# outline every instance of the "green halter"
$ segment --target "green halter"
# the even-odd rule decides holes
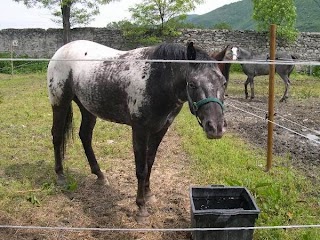
[[[197,102],[193,102],[193,105],[195,109],[193,110],[198,111],[199,108],[204,105],[210,102],[214,102],[219,104],[222,109],[223,110],[224,110],[224,106],[222,102],[217,98],[212,97],[206,98],[201,100]]]

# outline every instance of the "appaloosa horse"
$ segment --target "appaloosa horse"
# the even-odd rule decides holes
[[[159,144],[176,116],[180,111],[184,102],[188,101],[191,110],[196,116],[208,139],[217,139],[221,138],[225,130],[226,125],[224,117],[224,92],[226,80],[216,64],[196,62],[190,63],[183,60],[213,60],[206,52],[194,47],[192,42],[186,47],[176,44],[162,44],[158,46],[140,48],[129,51],[120,51],[89,41],[80,40],[66,44],[55,53],[48,66],[47,82],[50,102],[52,106],[53,116],[52,132],[55,161],[55,169],[58,179],[58,183],[64,183],[65,179],[62,165],[67,137],[71,130],[72,116],[72,100],[76,103],[80,109],[82,117],[79,135],[92,172],[97,175],[99,181],[104,181],[105,177],[98,164],[92,146],[92,135],[97,117],[109,121],[130,125],[132,129],[133,146],[138,184],[136,203],[139,208],[136,220],[141,221],[146,220],[148,213],[145,204],[146,200],[151,196],[150,183],[150,176],[152,167]],[[159,60],[169,60],[163,63]]]
[[[280,102],[285,101],[288,97],[289,88],[290,84],[290,80],[289,77],[292,72],[294,68],[293,60],[298,58],[295,55],[283,52],[276,54],[276,60],[281,60],[289,62],[288,65],[276,65],[275,69],[276,71],[282,79],[285,85],[285,90]],[[251,94],[251,99],[255,98],[254,97],[254,76],[269,75],[269,64],[258,64],[244,63],[246,64],[241,64],[243,71],[248,77],[245,83],[245,95],[248,99],[248,95],[247,86],[250,82]],[[268,54],[260,55],[256,55],[251,52],[240,47],[232,47],[233,56],[233,60],[264,61],[268,60]]]

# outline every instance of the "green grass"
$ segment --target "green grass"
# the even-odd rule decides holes
[[[320,224],[320,186],[316,185],[303,175],[305,174],[292,168],[289,163],[289,159],[277,157],[273,159],[275,163],[270,172],[265,172],[266,158],[266,150],[255,147],[238,136],[228,133],[221,140],[215,141],[207,140],[194,118],[186,107],[177,118],[175,128],[179,133],[183,141],[184,148],[193,158],[192,170],[191,174],[197,179],[198,183],[204,185],[219,184],[233,186],[246,186],[254,196],[261,212],[255,226],[307,225],[312,224]],[[293,73],[291,77],[292,82],[289,100],[291,98],[300,101],[308,101],[312,98],[320,100],[320,79],[315,77]],[[320,239],[320,229],[311,229],[279,230],[255,230],[255,239],[277,239],[281,240],[302,239],[309,240]],[[246,76],[242,73],[233,72],[230,77],[230,83],[228,87],[229,95],[244,96],[244,83]],[[268,96],[268,76],[255,77],[255,97]],[[282,96],[284,89],[283,81],[276,75],[275,90],[276,101]]]
[[[314,186],[303,174],[289,167],[281,167],[279,163],[275,165],[270,172],[265,172],[266,150],[255,148],[235,135],[227,134],[223,139],[216,141],[207,140],[202,131],[197,125],[193,116],[188,113],[189,109],[185,109],[178,117],[175,129],[179,132],[182,139],[184,148],[194,159],[191,174],[196,178],[198,183],[204,185],[219,184],[233,186],[243,186],[248,188],[255,198],[261,212],[255,226],[272,226],[293,225],[316,224],[320,224],[320,203],[319,198],[320,186]],[[320,231],[316,229],[300,230],[259,230],[255,232],[255,239],[319,239]],[[278,162],[286,162],[288,159],[278,157],[273,161]]]
[[[11,79],[11,75],[0,75],[0,140],[1,144],[0,159],[0,211],[5,211],[13,216],[20,216],[29,212],[32,206],[37,206],[49,200],[52,195],[65,191],[74,191],[90,172],[78,136],[70,144],[66,158],[65,165],[69,183],[65,190],[58,188],[55,183],[54,165],[50,130],[52,117],[46,89],[45,74],[16,75]],[[207,140],[186,106],[175,121],[174,128],[181,137],[185,151],[191,156],[192,162],[190,177],[199,185],[216,184],[246,186],[254,196],[261,211],[255,226],[320,224],[320,201],[319,196],[320,186],[314,184],[300,172],[290,167],[282,167],[287,164],[276,164],[270,172],[264,172],[266,155],[265,150],[254,147],[236,135],[229,133],[222,139],[217,141],[211,141]],[[110,167],[106,160],[110,155],[114,158],[125,159],[132,158],[131,138],[128,138],[129,126],[117,125],[104,121],[98,121],[94,133],[96,154],[101,167],[106,170]],[[320,229],[310,229],[278,230],[255,230],[255,239],[272,239],[291,240],[296,239],[315,240],[320,239]],[[305,76],[295,75],[292,90],[292,98],[308,99],[310,95],[314,98],[320,98],[320,80]],[[236,83],[230,85],[230,92],[243,93],[243,74],[233,73],[230,78]],[[265,95],[267,84],[263,78],[260,83],[256,85],[257,94]],[[77,107],[74,107],[75,129],[78,129],[80,116]],[[288,159],[276,157],[273,162],[280,163],[289,161]],[[282,91],[275,93],[280,96]]]
[[[12,61],[14,62],[8,61],[0,61],[0,74],[11,74],[13,70],[13,74],[27,74],[36,73],[34,72],[42,73],[46,72],[47,67],[49,62],[45,61],[28,61],[30,62],[23,60],[25,61]],[[9,52],[0,52],[0,58],[11,58],[11,53]],[[15,58],[23,58],[27,59],[30,58],[26,55],[18,56],[14,54],[12,57]]]
[[[30,203],[37,204],[45,201],[53,194],[66,190],[75,190],[77,187],[77,182],[82,182],[86,175],[90,175],[90,169],[88,164],[85,160],[84,153],[79,138],[75,136],[73,141],[70,141],[65,163],[64,163],[69,182],[66,189],[60,189],[56,187],[55,182],[54,164],[51,137],[51,131],[52,113],[47,93],[45,75],[45,73],[39,74],[15,75],[12,79],[10,75],[0,75],[0,133],[1,150],[0,153],[0,210],[6,210],[8,213],[17,214],[25,209],[30,208]],[[98,159],[101,169],[109,169],[106,159],[111,155],[115,158],[131,158],[131,138],[128,138],[128,131],[132,131],[129,127],[121,125],[117,125],[104,121],[98,120],[96,126],[94,133],[95,140],[93,144],[96,149],[97,156],[102,156]],[[80,121],[80,114],[78,109],[75,105],[74,110],[74,125],[75,129],[79,129]],[[105,132],[108,132],[108,137],[105,136]],[[81,168],[81,172],[77,171]],[[78,133],[74,131],[75,135]]]

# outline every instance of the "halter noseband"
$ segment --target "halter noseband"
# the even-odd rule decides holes
[[[221,108],[223,112],[224,110],[224,105],[218,98],[212,97],[207,98],[200,100],[196,102],[193,102],[190,96],[188,88],[188,83],[187,81],[186,89],[188,101],[191,113],[196,116],[198,122],[201,127],[203,127],[201,122],[199,119],[198,114],[198,110],[204,105],[211,102],[218,103]]]
[[[219,104],[222,109],[223,110],[224,110],[224,106],[222,102],[217,98],[211,97],[207,98],[201,100],[197,102],[193,102],[194,107],[196,112],[197,112],[200,107],[210,102],[214,102]]]

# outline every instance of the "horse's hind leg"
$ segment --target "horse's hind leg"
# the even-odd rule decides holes
[[[81,114],[82,118],[81,123],[79,134],[85,153],[91,169],[91,172],[96,175],[97,175],[98,179],[98,181],[104,182],[106,180],[105,179],[104,175],[100,169],[99,165],[97,162],[94,152],[92,148],[92,140],[93,130],[95,126],[96,122],[96,116],[93,115],[83,107],[83,106],[76,98],[75,101],[79,107]]]
[[[279,74],[283,81],[285,85],[285,90],[283,95],[281,99],[280,98],[280,102],[286,101],[287,97],[288,99],[290,84],[290,80],[288,76],[286,75],[281,75]]]
[[[66,140],[68,133],[71,127],[72,117],[72,110],[71,105],[69,106],[52,106],[53,116],[53,123],[51,131],[52,136],[52,140],[54,148],[55,166],[55,171],[57,175],[57,181],[58,185],[62,185],[65,184],[65,177],[63,171],[63,164],[62,164],[64,157],[65,148]]]
[[[252,97],[252,93],[253,94],[251,85],[252,83],[251,82],[253,82],[253,78],[252,80],[251,77],[248,76],[248,77],[244,84],[245,92],[245,96],[247,100],[249,96],[247,87],[250,82],[251,91],[251,98],[252,98],[255,96]]]
[[[254,77],[250,78],[250,84],[251,94],[251,98],[249,99],[254,99],[255,95],[254,97],[254,78],[252,78]]]
[[[137,216],[137,222],[144,222],[149,215],[145,205],[146,201],[145,189],[146,178],[148,173],[147,154],[147,146],[149,135],[148,131],[144,127],[138,126],[132,126],[132,131],[133,145],[135,160],[136,171],[136,175],[138,182],[138,187],[137,192],[136,203],[139,209]]]

